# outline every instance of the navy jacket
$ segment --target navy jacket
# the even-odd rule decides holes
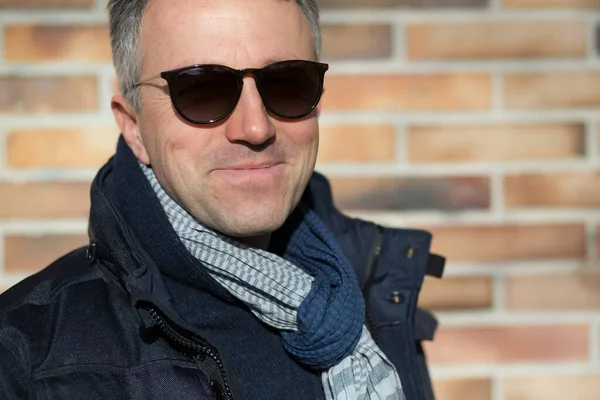
[[[247,308],[213,280],[179,241],[133,155],[121,139],[116,155],[99,172],[91,187],[90,245],[66,255],[39,273],[23,281],[0,296],[0,399],[324,399],[319,373],[302,368],[283,349],[278,332],[260,323]],[[429,253],[431,236],[424,231],[391,229],[345,216],[334,207],[328,181],[315,172],[303,198],[320,216],[338,240],[344,253],[353,265],[363,290],[367,309],[366,322],[376,342],[397,367],[407,400],[433,400],[433,395],[420,341],[432,339],[436,320],[415,306],[425,273],[441,275],[443,259]],[[273,236],[279,239],[285,233],[283,228]]]

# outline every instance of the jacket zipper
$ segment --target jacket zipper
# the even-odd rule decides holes
[[[162,333],[169,339],[181,346],[189,349],[198,354],[193,357],[198,365],[200,361],[199,359],[200,355],[205,355],[213,359],[218,367],[222,377],[226,396],[227,399],[234,399],[227,380],[226,374],[221,360],[214,350],[207,346],[200,344],[185,337],[173,329],[165,319],[152,308],[146,308],[146,309],[151,317],[157,324]],[[210,382],[211,386],[214,384],[212,380]]]
[[[363,290],[363,295],[365,303],[366,323],[368,329],[375,343],[379,343],[377,334],[374,325],[371,310],[369,297],[371,288],[372,287],[378,263],[382,248],[383,240],[383,228],[377,225],[377,229],[373,243],[373,249],[371,254],[370,261],[367,266],[367,276]]]

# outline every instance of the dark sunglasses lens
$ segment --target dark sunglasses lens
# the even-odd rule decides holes
[[[214,66],[205,66],[186,70],[176,75],[170,84],[170,92],[173,103],[182,117],[194,123],[205,124],[214,122],[226,116],[233,108],[236,102],[239,88],[235,73],[226,69]]]
[[[276,115],[285,118],[299,118],[304,116],[311,112],[318,102],[322,89],[322,82],[323,72],[320,71],[315,64],[307,62],[284,62],[272,65],[264,69],[261,77],[260,88],[264,103],[267,108]]]

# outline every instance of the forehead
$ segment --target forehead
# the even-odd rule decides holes
[[[218,63],[236,68],[259,67],[276,60],[291,59],[314,59],[314,47],[312,33],[309,23],[294,0],[153,0],[149,4],[145,12],[140,39],[141,50],[145,71],[153,73],[195,63]]]

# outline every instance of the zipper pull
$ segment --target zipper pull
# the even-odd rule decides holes
[[[90,242],[86,250],[86,259],[90,265],[91,264],[92,264],[95,259],[96,248],[96,244],[94,240],[90,238]]]

